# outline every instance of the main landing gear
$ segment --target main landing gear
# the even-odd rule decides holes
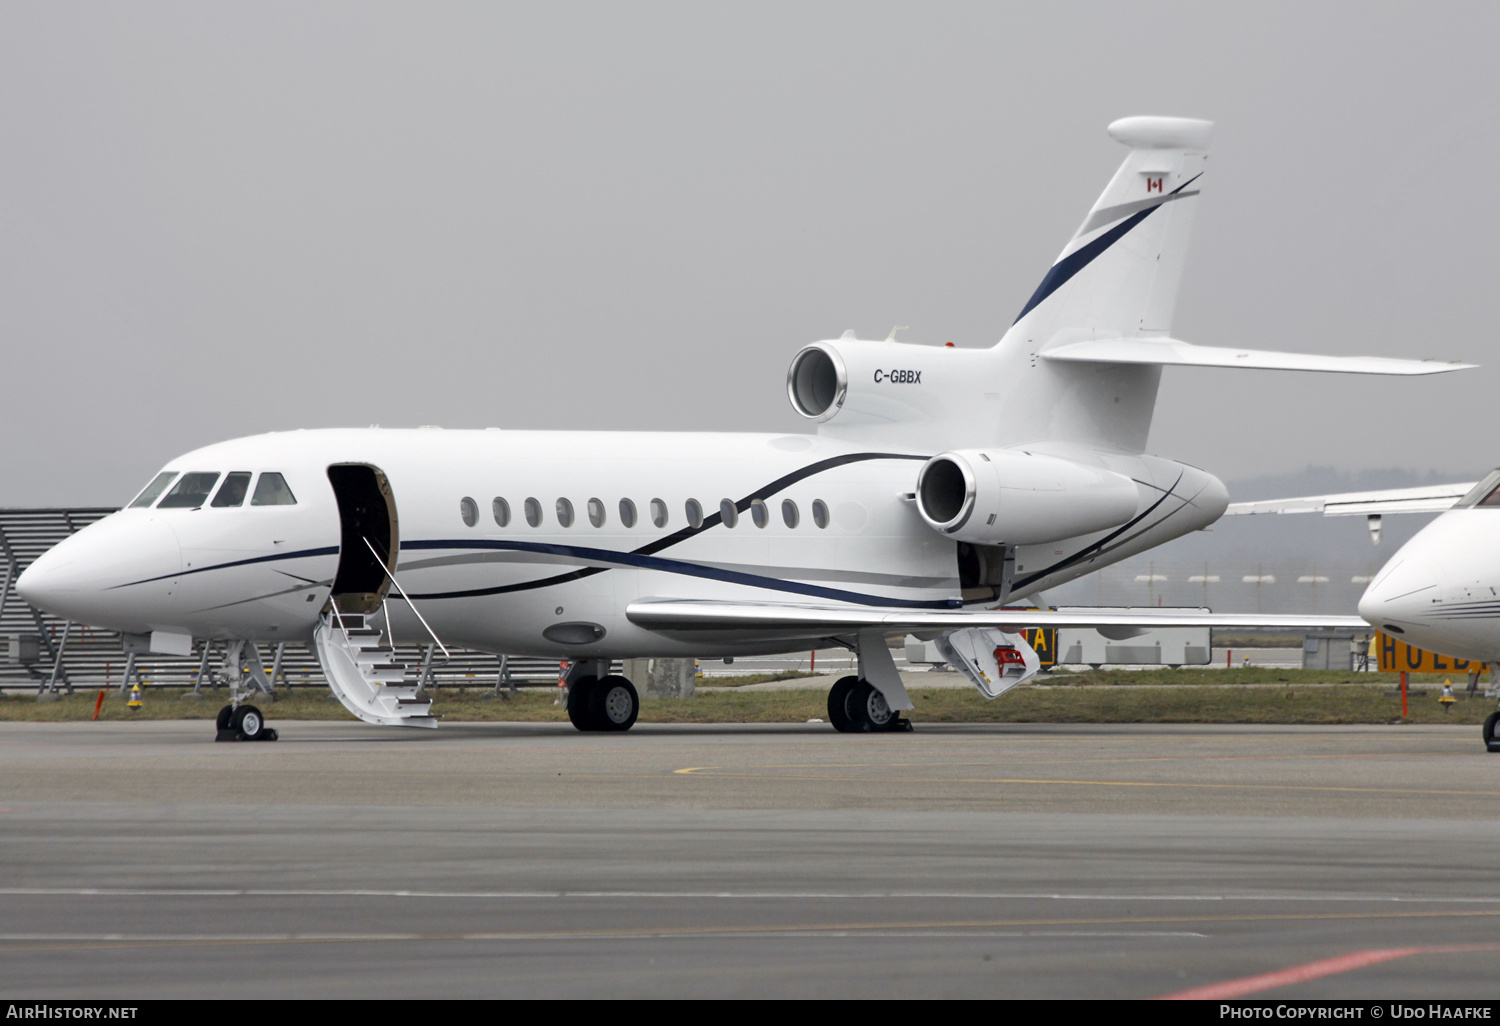
[[[245,703],[237,706],[231,704],[223,707],[218,713],[216,741],[274,741],[278,739],[277,730],[266,726],[263,714],[257,707]]]
[[[573,680],[568,689],[567,709],[570,720],[579,731],[606,731],[621,732],[629,730],[635,722],[639,711],[639,697],[632,683],[623,676],[609,675],[602,678],[583,676]]]
[[[1500,710],[1491,713],[1484,722],[1482,729],[1482,736],[1488,751],[1492,753],[1500,753],[1500,729]]]
[[[909,731],[913,729],[912,724],[890,708],[881,692],[866,681],[854,676],[839,679],[830,690],[828,700],[829,721],[837,731],[853,733]]]

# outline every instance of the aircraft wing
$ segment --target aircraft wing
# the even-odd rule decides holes
[[[1355,615],[1289,615],[1221,614],[1167,610],[1130,613],[1020,609],[967,610],[940,610],[760,602],[735,602],[699,599],[645,598],[628,604],[625,616],[637,626],[664,634],[743,636],[743,632],[784,637],[814,639],[878,628],[889,633],[938,631],[989,627],[1012,633],[1027,628],[1068,627],[1137,627],[1146,629],[1171,627],[1270,628],[1367,628],[1366,622]]]
[[[1472,368],[1476,365],[1458,362],[1358,356],[1334,356],[1203,346],[1169,338],[1107,338],[1065,344],[1038,354],[1041,358],[1054,361],[1123,364],[1138,364],[1393,375],[1426,375]]]
[[[1230,504],[1224,515],[1244,515],[1298,513],[1321,513],[1325,516],[1379,515],[1401,513],[1422,513],[1441,512],[1450,508],[1473,488],[1476,482],[1375,491],[1358,492],[1236,503]]]

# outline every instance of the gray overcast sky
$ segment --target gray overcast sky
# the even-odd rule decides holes
[[[1479,361],[1484,369],[1422,382],[1254,372],[1167,371],[1151,448],[1233,479],[1321,464],[1465,471],[1500,463],[1493,423],[1497,206],[1490,197],[1500,152],[1493,52],[1500,6],[1482,3],[817,4],[57,3],[0,4],[0,292],[2,505],[120,503],[178,451],[267,429],[334,425],[806,430],[785,401],[784,367],[801,344],[851,328],[880,339],[898,322],[907,340],[989,346],[1002,334],[1125,153],[1103,131],[1119,115],[1157,113],[1213,118],[1219,126],[1174,334],[1198,343]]]

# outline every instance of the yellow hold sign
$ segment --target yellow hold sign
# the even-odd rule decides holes
[[[1485,664],[1429,652],[1410,645],[1383,632],[1377,632],[1379,672],[1442,673],[1482,671],[1487,668]]]

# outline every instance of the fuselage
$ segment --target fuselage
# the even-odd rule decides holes
[[[635,599],[659,597],[945,609],[1005,597],[975,581],[956,544],[921,520],[912,497],[918,471],[931,453],[810,435],[361,429],[296,431],[243,438],[195,450],[167,464],[160,496],[111,515],[45,554],[22,576],[18,589],[31,602],[68,619],[120,631],[273,641],[306,641],[337,587],[385,592],[386,569],[367,556],[387,557],[378,528],[367,543],[351,509],[370,499],[337,492],[337,467],[369,468],[388,493],[394,589],[384,607],[397,640],[428,640],[413,605],[443,642],[512,654],[609,657],[747,654],[784,649],[786,642],[749,636],[706,654],[633,625],[623,612]],[[1204,471],[1155,457],[1069,448],[1066,456],[1130,475],[1141,491],[1138,515],[1109,532],[1016,549],[1011,595],[1023,595],[1061,583],[1214,521],[1227,502],[1222,484]],[[268,475],[280,475],[285,494],[259,503],[255,497]],[[192,473],[204,496],[167,501]],[[350,584],[354,557],[374,566],[363,584]],[[219,496],[235,474],[240,503]]]

